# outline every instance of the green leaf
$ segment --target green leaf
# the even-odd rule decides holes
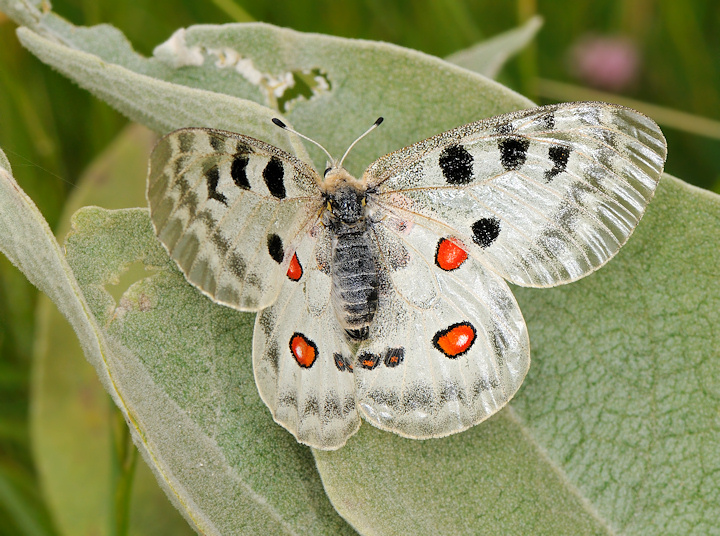
[[[527,382],[509,408],[488,422],[450,438],[422,442],[406,440],[365,426],[337,453],[314,453],[327,493],[338,511],[363,534],[448,533],[452,534],[707,533],[720,514],[714,477],[720,467],[717,451],[718,377],[715,326],[718,319],[717,252],[697,240],[717,241],[720,209],[717,199],[666,177],[636,234],[614,262],[585,280],[556,290],[517,290],[533,343],[533,363]],[[104,344],[106,360],[89,357],[129,419],[136,439],[169,493],[193,521],[210,533],[254,530],[320,533],[347,530],[318,496],[320,490],[308,453],[272,421],[256,394],[249,363],[252,318],[211,304],[185,283],[157,245],[143,212],[86,210],[77,214],[68,250],[84,294],[98,320],[96,335]],[[351,171],[358,172],[376,157],[441,130],[531,104],[507,89],[437,59],[389,45],[301,34],[260,24],[189,28],[146,61],[123,51],[97,58],[90,43],[108,29],[96,28],[86,34],[65,32],[61,45],[46,29],[20,30],[21,40],[38,56],[130,115],[165,130],[196,116],[201,124],[237,130],[289,148],[290,140],[264,123],[282,109],[293,126],[323,142],[337,155],[381,113],[387,121],[352,153]],[[330,84],[326,91],[320,85],[287,102],[268,92],[262,81],[304,76],[315,68]],[[105,289],[127,266],[138,261],[154,273],[130,287],[117,303]],[[239,52],[261,75],[254,84],[250,65],[232,60],[233,69],[216,65],[220,48],[231,59]],[[242,113],[257,119],[243,126],[237,119]],[[310,149],[316,163],[323,162],[318,150]]]
[[[720,337],[716,328],[720,318],[720,287],[717,283],[720,254],[715,246],[720,240],[720,197],[665,175],[636,233],[608,267],[575,283],[554,289],[514,289],[529,328],[533,362],[526,381],[508,408],[486,422],[456,437],[421,442],[402,439],[364,426],[339,452],[314,452],[326,490],[339,512],[363,534],[710,534],[720,518],[720,502],[716,476],[720,467],[720,429],[717,425],[720,408]],[[357,501],[357,497],[371,497],[373,501]]]
[[[113,453],[113,443],[126,441],[129,434],[125,425],[118,431],[113,418],[115,408],[97,379],[95,371],[86,361],[73,330],[46,296],[38,301],[33,383],[31,394],[31,423],[34,457],[47,503],[51,507],[56,525],[63,534],[116,534],[111,530],[115,523],[129,522],[130,533],[136,535],[191,534],[192,530],[168,501],[145,463],[124,468],[120,465],[123,460]],[[147,157],[156,137],[144,128],[134,125],[125,130],[79,181],[65,209],[58,235],[63,236],[70,227],[70,217],[75,210],[86,203],[115,208],[144,204],[144,172],[147,167]],[[132,481],[129,513],[114,504],[114,497],[124,481]]]
[[[542,26],[543,20],[541,16],[535,16],[527,20],[523,25],[486,40],[466,49],[456,52],[444,58],[448,61],[457,65],[491,78],[495,78],[508,59],[518,53],[530,43]]]

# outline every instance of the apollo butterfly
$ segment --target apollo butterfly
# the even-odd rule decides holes
[[[204,128],[187,128],[172,132],[159,141],[151,156],[147,193],[154,230],[187,279],[214,301],[242,311],[257,311],[252,351],[256,386],[274,418],[301,442],[320,449],[339,449],[359,428],[361,417],[375,426],[413,439],[440,437],[462,431],[490,417],[508,403],[520,386],[531,362],[526,324],[506,281],[522,286],[549,287],[577,280],[605,264],[624,244],[640,220],[662,173],[666,152],[665,140],[656,123],[632,109],[604,103],[582,102],[538,107],[464,125],[379,158],[356,180],[343,167],[343,159],[332,159],[323,173],[278,148],[241,134]],[[275,124],[305,138],[277,119]]]

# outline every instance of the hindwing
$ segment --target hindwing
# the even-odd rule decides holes
[[[442,437],[465,429],[486,419],[502,408],[518,390],[528,370],[530,359],[528,335],[519,307],[505,281],[482,265],[461,242],[451,235],[442,236],[418,223],[388,217],[372,228],[380,249],[381,273],[383,277],[376,317],[367,340],[362,343],[357,351],[355,372],[358,409],[366,420],[377,426],[411,438]]]
[[[353,371],[353,353],[336,319],[330,299],[329,234],[323,226],[318,225],[303,237],[293,255],[294,270],[288,271],[277,301],[257,315],[253,339],[253,366],[256,382],[262,399],[270,409],[275,420],[289,431],[301,442],[320,449],[338,449],[358,428],[361,422],[357,411]]]

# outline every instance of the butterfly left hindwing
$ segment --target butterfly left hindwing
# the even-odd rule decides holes
[[[352,352],[343,332],[339,327],[330,302],[330,277],[317,266],[326,255],[329,238],[327,229],[318,224],[299,244],[294,256],[295,269],[287,273],[278,301],[258,314],[253,337],[253,368],[260,395],[271,411],[275,420],[291,432],[301,442],[323,449],[339,448],[359,428],[360,420],[356,407]]]

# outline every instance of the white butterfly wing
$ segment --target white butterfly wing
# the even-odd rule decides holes
[[[170,133],[159,141],[151,155],[147,191],[153,225],[158,236],[189,281],[216,301],[241,310],[258,310],[267,306],[277,297],[290,261],[294,244],[314,222],[322,205],[317,174],[308,166],[287,153],[255,139],[229,132],[191,127]]]
[[[452,236],[439,236],[421,224],[398,220],[389,216],[374,226],[373,231],[379,245],[382,276],[378,310],[367,340],[360,345],[356,356],[355,372],[358,407],[364,418],[375,426],[412,438],[440,437],[466,429],[486,419],[503,407],[518,390],[529,368],[530,359],[528,335],[520,310],[506,282],[468,254]]]
[[[318,224],[299,244],[291,261],[278,299],[273,305],[258,313],[253,338],[253,365],[256,383],[262,399],[270,409],[276,421],[288,430],[301,442],[320,449],[330,450],[340,448],[361,424],[357,413],[351,351],[334,314],[330,299],[330,239],[325,228]]]
[[[658,126],[639,112],[615,105],[589,102],[554,105],[525,110],[462,126],[380,158],[367,169],[365,179],[382,207],[409,221],[416,221],[434,229],[439,234],[452,233],[470,247],[481,253],[482,262],[507,280],[523,286],[551,286],[575,280],[600,267],[611,258],[626,241],[641,218],[661,175],[666,153],[665,140]]]

